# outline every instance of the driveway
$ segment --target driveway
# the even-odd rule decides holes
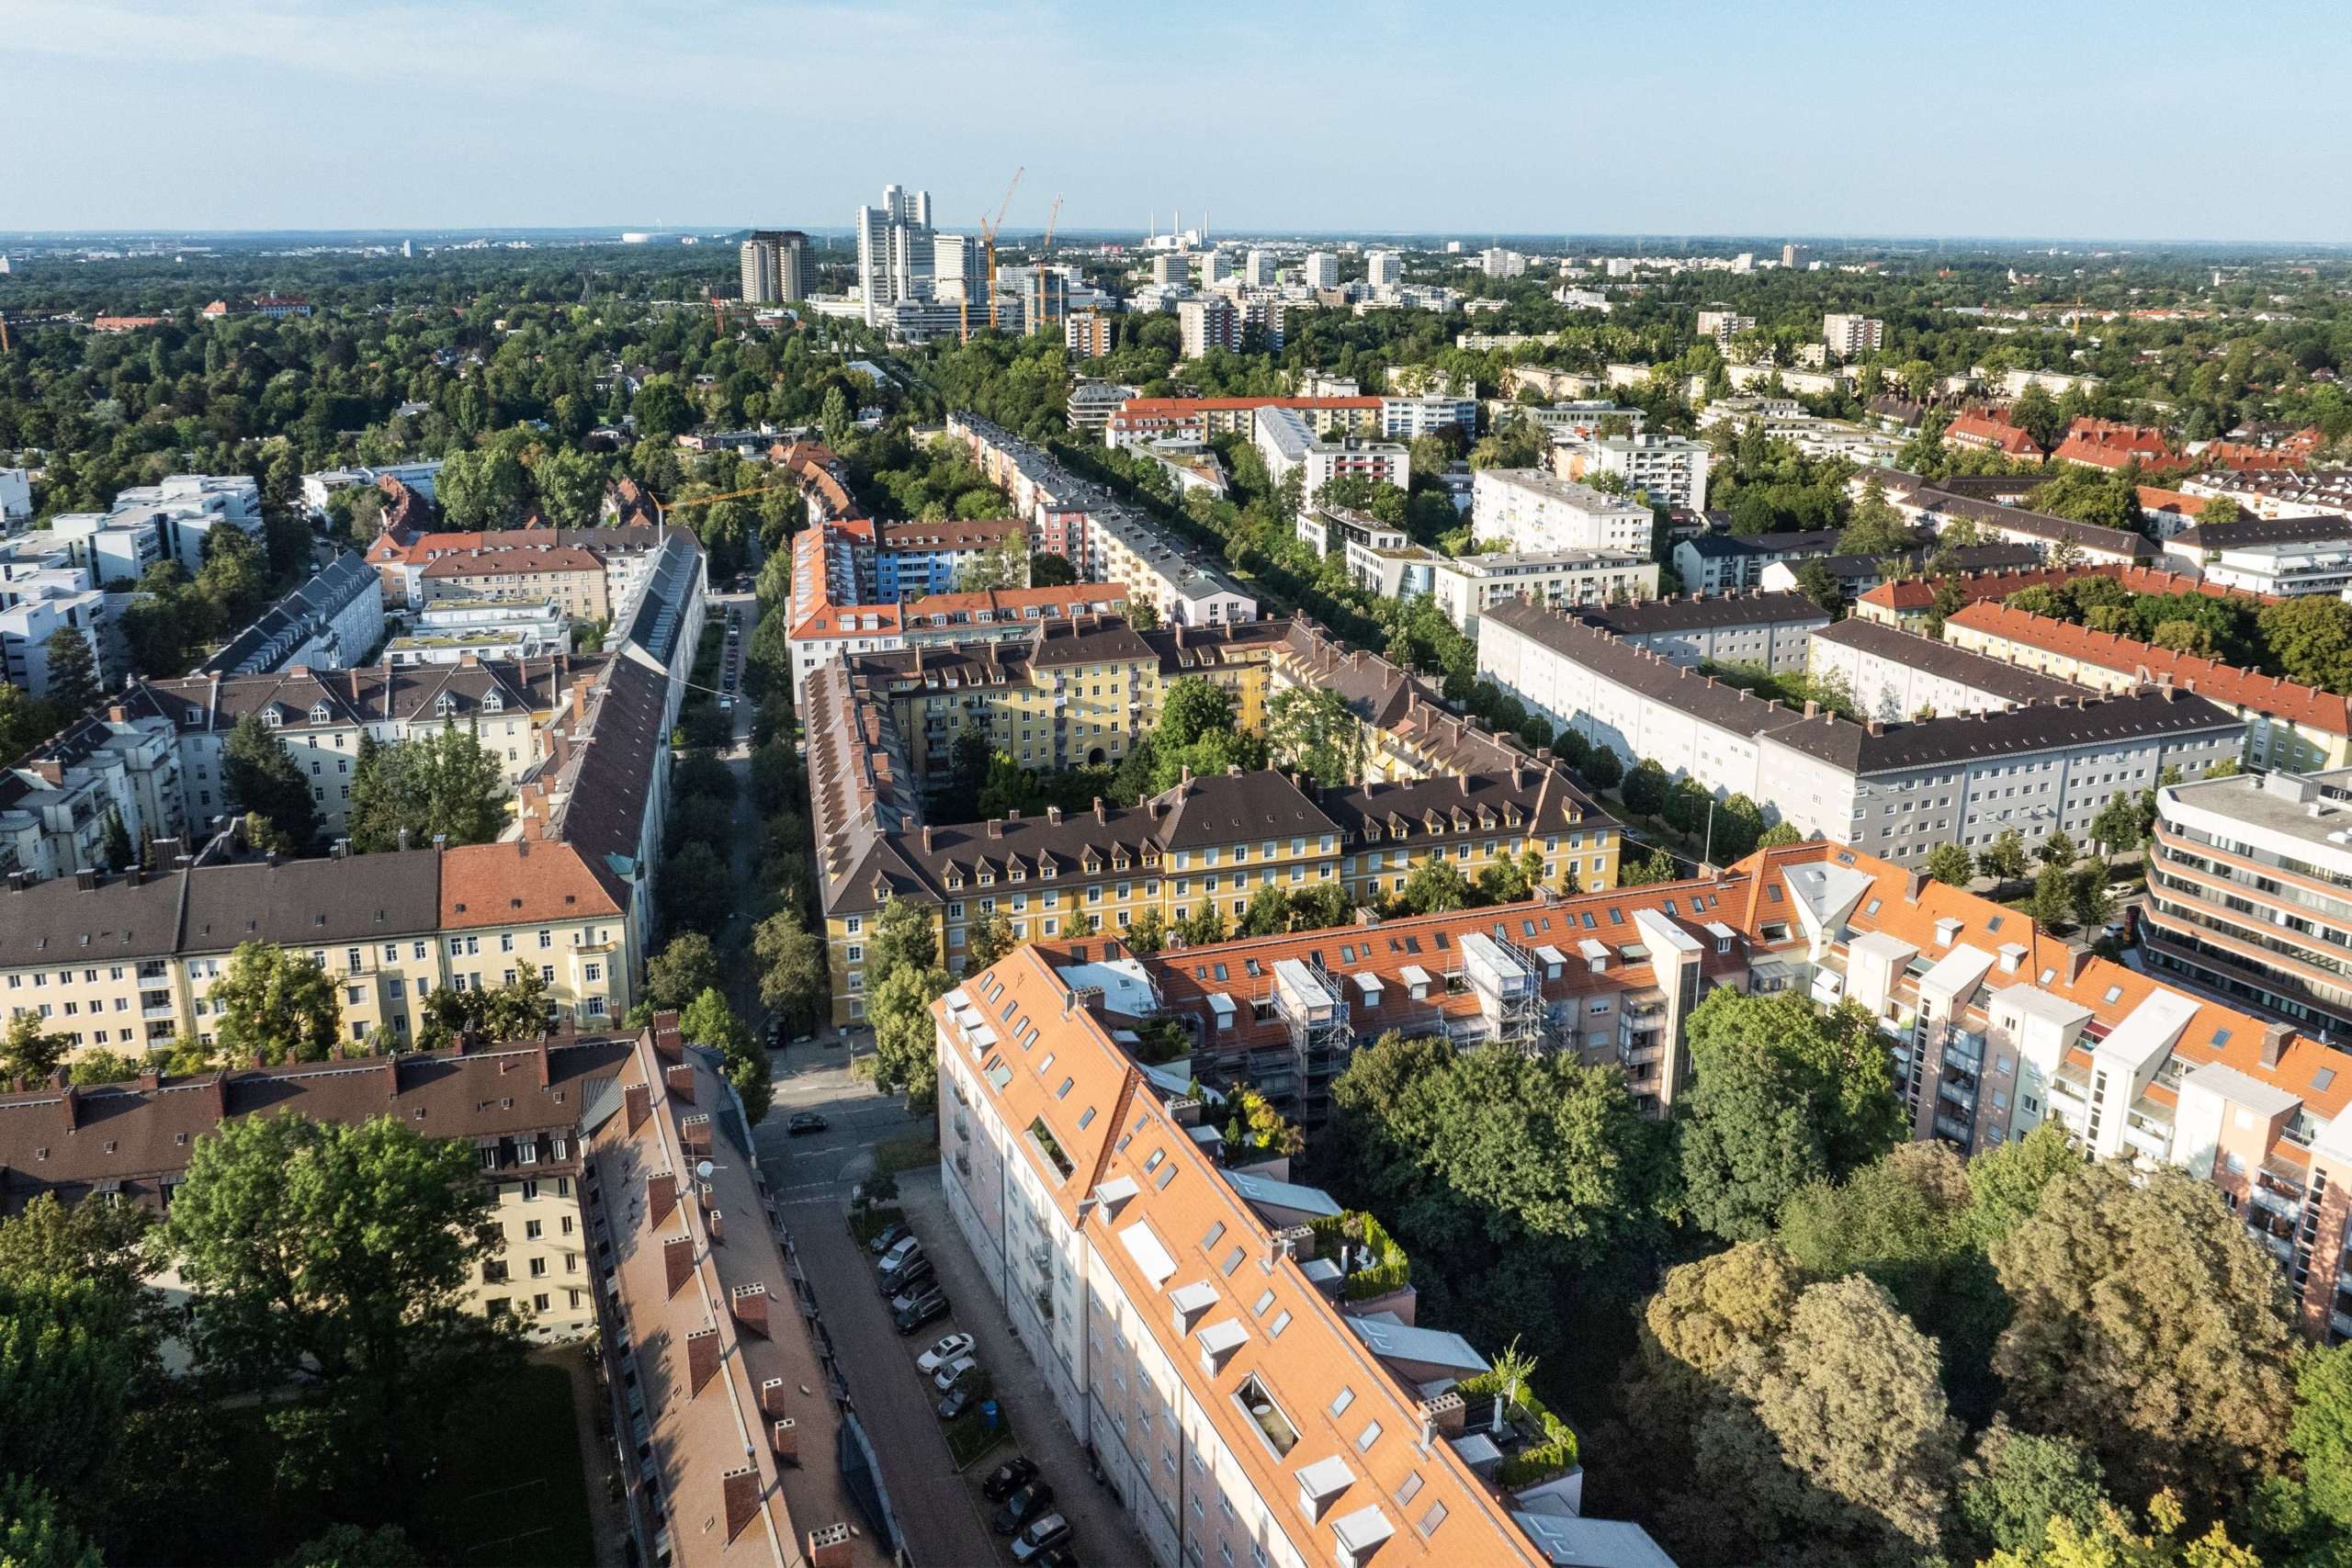
[[[1076,1555],[1087,1564],[1148,1564],[1151,1554],[1114,1492],[1091,1479],[1086,1456],[986,1282],[982,1269],[948,1212],[936,1167],[899,1177],[901,1204],[956,1308],[953,1326],[975,1335],[976,1354],[993,1377],[994,1396],[1011,1419],[1019,1445],[1000,1447],[964,1478],[975,1504],[985,1507],[977,1489],[988,1472],[1019,1450],[1036,1462],[1056,1493],[1054,1506],[1072,1520]],[[925,1344],[936,1336],[918,1336]]]

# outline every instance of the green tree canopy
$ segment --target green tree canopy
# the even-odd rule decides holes
[[[686,932],[674,937],[648,964],[643,998],[651,1001],[657,1010],[684,1010],[705,992],[724,983],[718,952],[708,937],[699,932]]]
[[[317,963],[275,943],[248,941],[236,947],[221,976],[213,982],[209,995],[218,1018],[217,1039],[233,1059],[255,1055],[271,1063],[324,1060],[342,1037],[340,1000],[334,984]]]
[[[1205,732],[1235,728],[1231,694],[1223,687],[1200,676],[1186,676],[1169,683],[1161,693],[1160,720],[1155,733],[1155,744],[1165,750],[1190,747]]]
[[[1363,769],[1363,730],[1335,690],[1325,686],[1306,689],[1291,688],[1277,693],[1268,705],[1268,739],[1272,753],[1281,767],[1301,769],[1325,786],[1339,787],[1354,783]]]
[[[239,809],[262,818],[300,853],[309,853],[320,831],[320,818],[308,780],[256,714],[248,713],[237,721],[223,749],[221,769],[226,794]]]
[[[761,1000],[767,1009],[788,1019],[796,1029],[808,1030],[823,1021],[829,1010],[831,986],[823,940],[809,930],[797,910],[788,908],[761,922],[754,930],[753,952],[760,966]]]

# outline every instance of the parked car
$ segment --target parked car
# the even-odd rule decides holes
[[[972,1406],[977,1398],[976,1392],[967,1388],[957,1388],[941,1400],[937,1406],[937,1413],[943,1420],[954,1421]]]
[[[894,1247],[910,1236],[910,1233],[905,1224],[894,1223],[872,1239],[868,1245],[871,1251],[878,1255],[887,1253]]]
[[[1034,1562],[1033,1568],[1080,1568],[1079,1561],[1071,1548],[1067,1544],[1049,1549]]]
[[[976,1358],[968,1354],[959,1356],[937,1368],[933,1376],[934,1386],[944,1392],[953,1389],[968,1374],[978,1370],[978,1364]]]
[[[1072,1527],[1064,1516],[1055,1512],[1037,1519],[1013,1539],[1012,1549],[1015,1562],[1025,1563],[1037,1560],[1046,1552],[1067,1542],[1072,1535]]]
[[[1039,1466],[1026,1456],[1019,1456],[1001,1466],[983,1482],[983,1496],[992,1502],[1001,1501],[1039,1475]]]
[[[767,1049],[775,1049],[782,1043],[784,1022],[781,1018],[771,1018],[766,1022],[764,1032],[764,1042]]]
[[[910,1235],[895,1245],[884,1257],[879,1268],[879,1278],[886,1287],[886,1294],[899,1287],[892,1282],[922,1255],[920,1240]]]
[[[829,1122],[823,1115],[813,1112],[799,1112],[791,1116],[787,1124],[787,1134],[795,1136],[808,1134],[821,1133],[827,1130]]]
[[[1037,1480],[1009,1495],[992,1519],[992,1529],[999,1535],[1012,1535],[1029,1522],[1040,1517],[1051,1505],[1054,1495],[1052,1486],[1042,1480]]]
[[[975,1344],[974,1336],[967,1332],[959,1332],[943,1337],[919,1358],[917,1364],[919,1371],[927,1374],[934,1371],[943,1365],[971,1351]]]
[[[885,1279],[881,1286],[884,1295],[897,1297],[911,1296],[936,1288],[933,1265],[928,1257],[919,1257],[915,1261],[893,1275]]]
[[[904,1337],[946,1315],[952,1308],[943,1292],[934,1289],[929,1292],[910,1301],[909,1305],[898,1309],[894,1320],[898,1332]]]

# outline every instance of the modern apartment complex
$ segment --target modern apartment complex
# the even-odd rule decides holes
[[[0,767],[0,873],[47,879],[100,866],[108,821],[119,821],[132,844],[143,835],[176,839],[186,830],[179,754],[170,726],[153,716],[133,719],[118,705],[99,716],[84,716],[53,738]]]
[[[1272,407],[1295,412],[1316,436],[1326,438],[1340,434],[1377,435],[1382,428],[1383,399],[1349,394],[1289,397],[1252,397],[1216,399],[1129,398],[1104,425],[1104,444],[1115,446],[1142,446],[1164,439],[1201,441],[1221,434],[1254,435],[1259,410]]]
[[[1883,348],[1884,329],[1883,321],[1852,314],[1829,313],[1824,317],[1824,340],[1828,349],[1842,360],[1850,361]]]
[[[1238,353],[1242,344],[1242,320],[1240,312],[1230,300],[1216,295],[1178,301],[1177,313],[1182,337],[1182,355],[1186,361],[1201,357],[1213,349]]]
[[[2242,727],[2217,704],[2169,688],[1906,724],[1851,723],[1809,705],[1803,713],[1762,700],[1539,606],[1519,603],[1489,611],[1480,631],[1479,671],[1552,722],[1612,750],[1628,768],[1645,758],[1721,794],[1742,793],[1801,831],[1916,864],[1939,842],[1974,848],[2015,829],[2030,846],[2062,829],[2078,842],[2114,794],[2149,789],[2167,765],[2191,779],[2237,754]]]
[[[1431,591],[1437,604],[1456,627],[1474,638],[1486,608],[1510,599],[1525,598],[1563,608],[1597,607],[1630,600],[1655,600],[1657,592],[1658,568],[1645,550],[1566,549],[1529,552],[1516,551],[1437,558],[1431,565]]]
[[[1849,479],[1849,491],[1858,495],[1872,476],[1879,479],[1887,500],[1907,519],[1940,530],[1952,520],[1966,520],[1982,535],[2047,552],[2065,545],[2084,562],[2128,567],[2156,565],[2160,551],[2143,535],[2075,522],[2012,506],[1977,500],[1897,468],[1868,468]]]
[[[1414,1325],[1410,1289],[1384,1291],[1329,1253],[1340,1214],[1328,1194],[1290,1182],[1281,1161],[1236,1171],[1222,1166],[1200,1101],[1131,1059],[1041,952],[1025,947],[933,1004],[941,1070],[943,1177],[949,1208],[1069,1426],[1100,1458],[1160,1568],[1191,1564],[1539,1565],[1566,1562],[1649,1568],[1667,1561],[1638,1528],[1580,1517],[1581,1472],[1564,1469],[1510,1490],[1482,1471],[1492,1440],[1468,1429],[1468,1401],[1453,1388],[1489,1364],[1461,1337]]]
[[[1486,468],[1475,473],[1472,488],[1473,538],[1479,543],[1505,541],[1516,551],[1533,553],[1566,549],[1600,549],[1648,557],[1656,520],[1647,506],[1534,469]]]
[[[1311,500],[1325,485],[1337,479],[1354,477],[1407,489],[1409,483],[1409,451],[1402,443],[1368,441],[1349,435],[1319,437],[1298,411],[1268,404],[1255,411],[1253,439],[1273,484],[1279,488],[1295,468],[1303,474],[1303,495]]]
[[[2036,615],[1988,600],[1967,605],[1945,621],[1946,643],[2103,691],[2125,691],[2153,683],[2194,693],[2235,716],[2243,725],[2245,760],[2253,765],[2310,772],[2352,765],[2352,710],[2343,696],[2064,621]]]
[[[1566,443],[1555,442],[1550,456],[1554,470],[1562,479],[1578,481],[1610,474],[1622,483],[1623,495],[1645,494],[1653,504],[1682,507],[1693,513],[1704,511],[1713,447],[1708,443],[1668,434],[1644,434],[1617,436],[1600,436]]]

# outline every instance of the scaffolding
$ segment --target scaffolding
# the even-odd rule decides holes
[[[1344,1068],[1353,1044],[1349,1006],[1342,984],[1321,964],[1312,959],[1278,961],[1273,967],[1275,1010],[1287,1027],[1306,1119],[1317,1122],[1328,1110],[1329,1083]]]
[[[1498,927],[1495,935],[1470,931],[1458,938],[1464,973],[1471,990],[1477,995],[1488,1039],[1532,1054],[1557,1043],[1551,1039],[1550,1019],[1542,992],[1543,965],[1532,954],[1501,935]]]

